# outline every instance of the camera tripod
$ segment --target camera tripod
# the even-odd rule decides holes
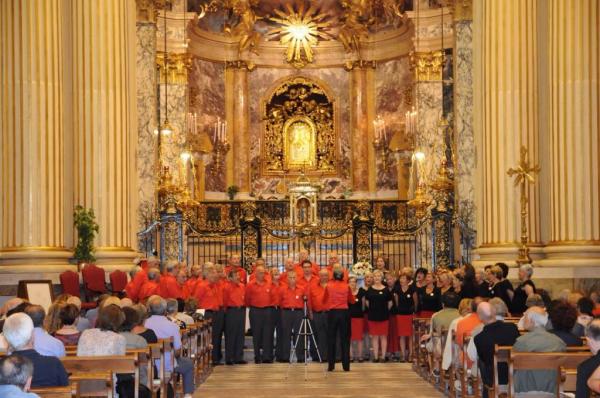
[[[304,347],[303,346],[304,354],[304,381],[308,380],[308,353],[309,355],[308,343],[311,342],[314,346],[316,352],[320,363],[323,362],[308,315],[307,297],[304,295],[304,300],[303,317],[299,327],[295,334],[296,334],[296,338],[293,343],[290,358],[290,362],[286,374],[286,379],[288,379],[290,369],[292,366],[294,357],[297,357],[297,347],[301,338],[303,339]],[[323,364],[323,374],[325,378],[327,374],[325,364]]]

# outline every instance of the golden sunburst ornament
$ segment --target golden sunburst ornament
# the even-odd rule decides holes
[[[307,63],[312,63],[314,58],[313,47],[318,44],[319,38],[325,40],[332,39],[332,36],[327,32],[331,26],[331,22],[327,20],[329,15],[325,13],[320,13],[316,7],[312,5],[305,11],[305,4],[302,2],[298,7],[298,11],[289,3],[285,5],[285,10],[273,10],[278,16],[268,18],[280,26],[269,31],[269,36],[279,38],[281,44],[287,46],[286,55],[286,61],[298,68],[304,67]]]

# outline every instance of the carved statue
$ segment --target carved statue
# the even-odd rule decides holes
[[[258,45],[262,37],[262,36],[255,28],[256,22],[262,18],[257,15],[254,9],[258,4],[258,0],[231,0],[231,10],[233,14],[238,20],[237,24],[233,26],[228,24],[225,24],[224,31],[240,39],[239,43],[238,52],[241,53],[248,50],[258,55]]]

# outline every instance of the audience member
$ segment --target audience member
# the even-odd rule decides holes
[[[39,354],[47,356],[61,357],[65,356],[65,348],[63,342],[52,336],[46,332],[43,327],[45,316],[44,308],[38,305],[30,305],[26,308],[25,312],[32,320],[34,326],[34,330],[33,334],[34,338],[34,348]]]
[[[27,392],[31,387],[33,371],[33,363],[27,358],[17,354],[11,355],[0,358],[0,397],[7,398],[40,398],[36,394]]]
[[[84,331],[80,337],[77,348],[77,356],[125,355],[126,350],[126,339],[118,333],[121,326],[125,318],[121,309],[118,306],[110,304],[102,307],[99,312],[95,327]]]
[[[5,321],[3,327],[3,333],[13,354],[17,353],[22,356],[27,358],[32,362],[34,371],[31,387],[65,386],[68,385],[68,376],[61,362],[58,358],[51,356],[44,356],[35,351],[33,344],[33,338],[34,325],[32,320],[26,313],[19,313],[9,316]]]
[[[146,307],[142,304],[137,304],[132,307],[130,307],[136,311],[136,317],[129,320],[133,325],[131,332],[140,336],[145,339],[148,344],[153,344],[158,342],[158,338],[153,330],[146,328],[144,323],[147,318],[148,313]]]
[[[158,338],[164,339],[173,338],[173,347],[175,351],[175,356],[178,357],[181,347],[181,337],[178,326],[172,322],[166,317],[167,305],[166,301],[161,296],[153,295],[148,300],[148,305],[151,316],[145,322],[146,327],[153,330]],[[181,374],[183,379],[184,398],[191,398],[194,391],[194,370],[193,363],[187,358],[181,357],[177,358],[175,368],[171,368],[171,364],[170,357],[165,356],[166,366],[166,371],[170,372],[174,371]]]
[[[87,329],[91,328],[91,324],[89,320],[81,315],[81,307],[82,303],[80,298],[75,296],[70,296],[67,300],[67,304],[72,304],[76,306],[79,312],[78,319],[77,317],[76,324],[78,332],[82,332]]]
[[[577,309],[570,304],[565,302],[560,301],[552,306],[549,311],[549,319],[552,324],[551,332],[563,340],[564,343],[568,346],[582,346],[582,339],[571,332],[577,320]]]
[[[588,345],[593,356],[580,364],[577,369],[576,390],[576,398],[589,398],[589,393],[588,388],[596,392],[600,391],[600,323],[600,319],[595,319],[588,324],[585,331],[585,335]]]
[[[65,345],[77,345],[81,334],[77,328],[76,323],[79,316],[79,309],[73,304],[67,304],[61,308],[59,315],[61,326],[53,335]]]
[[[530,307],[525,314],[524,327],[528,332],[518,338],[513,346],[513,350],[519,352],[561,352],[566,351],[566,344],[557,336],[547,331],[545,327],[548,320],[548,315],[544,309],[539,307]],[[556,389],[556,385],[557,375],[555,370],[520,370],[514,372],[515,392],[545,392],[554,393]]]
[[[576,302],[578,314],[576,323],[573,328],[572,333],[579,337],[584,337],[585,327],[594,319],[593,312],[595,306],[592,300],[586,297],[582,297]]]
[[[514,291],[514,295],[512,301],[512,305],[510,309],[513,316],[519,316],[525,312],[528,308],[526,304],[528,297],[536,293],[535,285],[531,279],[533,272],[533,267],[529,264],[524,264],[520,266],[518,273],[519,284]]]

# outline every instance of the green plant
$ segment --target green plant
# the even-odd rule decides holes
[[[231,201],[232,200],[233,200],[235,196],[239,191],[239,187],[235,185],[232,185],[227,188],[227,193]]]
[[[96,259],[94,255],[95,249],[93,243],[95,237],[99,230],[99,226],[96,222],[95,215],[93,209],[87,209],[80,205],[76,205],[73,216],[75,226],[77,230],[78,241],[74,253],[74,258],[80,262],[93,263]]]

